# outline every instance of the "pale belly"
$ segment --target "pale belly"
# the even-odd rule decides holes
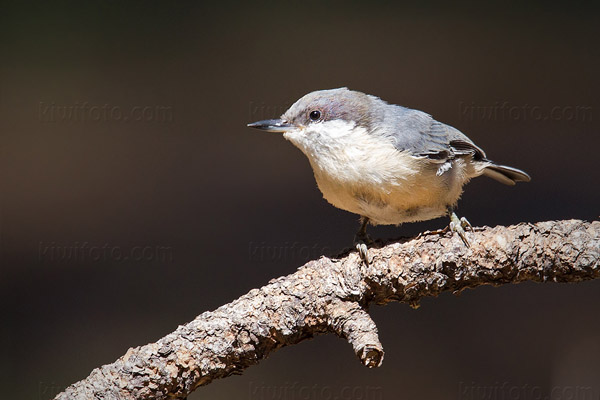
[[[466,181],[460,173],[460,166],[454,166],[454,170],[450,171],[442,176],[437,176],[434,169],[420,170],[411,175],[380,180],[373,182],[363,180],[352,183],[315,170],[315,176],[318,186],[326,200],[331,204],[341,209],[363,216],[368,217],[373,224],[396,225],[407,222],[415,222],[433,219],[446,215],[448,206],[454,206],[462,193],[462,186]]]

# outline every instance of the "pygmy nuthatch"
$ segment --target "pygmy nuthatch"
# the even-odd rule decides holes
[[[466,219],[458,219],[453,210],[462,192],[463,185],[476,176],[485,175],[507,185],[513,185],[519,181],[530,182],[530,175],[518,169],[496,164],[487,158],[485,152],[458,130],[435,120],[424,112],[386,103],[380,98],[344,88],[312,92],[299,99],[279,119],[254,122],[247,126],[273,132],[280,132],[306,155],[312,167],[317,184],[325,199],[334,206],[361,216],[362,224],[356,238],[357,247],[362,258],[367,262],[367,224],[398,224],[432,219],[448,214],[451,220],[449,228],[458,233],[468,247],[468,243],[464,229],[471,227]]]

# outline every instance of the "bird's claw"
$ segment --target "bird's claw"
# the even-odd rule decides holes
[[[368,245],[372,244],[373,241],[366,233],[362,234],[360,233],[356,235],[354,242],[355,246],[357,250],[361,259],[368,265],[369,265],[368,249]]]
[[[422,237],[434,235],[440,235],[440,236],[448,232],[449,228],[449,226],[447,226],[442,229],[432,230],[434,231],[429,230],[419,233],[416,239],[420,239]]]
[[[472,225],[470,223],[465,217],[461,217],[460,220],[462,228],[468,231],[473,231]]]
[[[368,251],[368,247],[366,243],[362,241],[358,241],[356,244],[356,248],[358,252],[360,257],[367,265],[369,264]]]
[[[451,223],[450,221],[449,227],[450,231],[457,233],[463,242],[467,246],[465,247],[470,247],[469,241],[466,237],[466,230],[472,231],[472,226],[467,219],[463,217],[459,219],[457,215],[451,211],[450,216]]]

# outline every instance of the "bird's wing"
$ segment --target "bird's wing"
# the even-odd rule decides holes
[[[407,151],[416,156],[423,156],[440,162],[444,162],[457,156],[471,155],[476,159],[485,159],[485,152],[473,143],[470,139],[457,129],[434,120],[430,115],[420,111],[397,106],[397,110],[387,113],[383,121],[385,135],[389,137],[398,150]]]
[[[472,142],[468,137],[458,130],[448,125],[442,124],[448,132],[449,141],[449,145],[454,149],[455,154],[462,155],[472,155],[475,160],[486,160],[487,156],[483,150]]]

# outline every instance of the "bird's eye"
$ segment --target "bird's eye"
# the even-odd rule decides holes
[[[309,117],[312,121],[316,121],[320,119],[321,117],[321,112],[318,110],[314,110],[310,112]]]

